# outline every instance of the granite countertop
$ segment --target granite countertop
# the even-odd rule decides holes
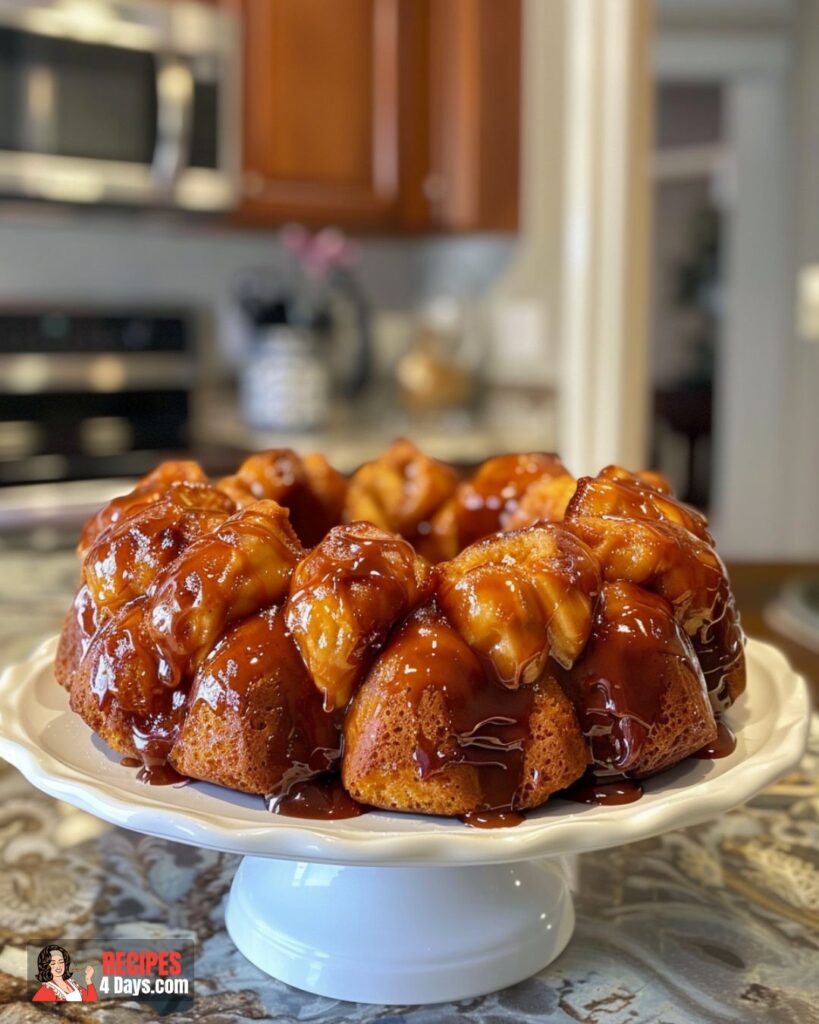
[[[582,856],[578,863],[577,930],[568,950],[538,976],[502,992],[456,1004],[427,1007],[356,1006],[300,993],[260,973],[235,950],[224,929],[223,904],[238,858],[132,834],[99,821],[32,788],[14,769],[0,764],[0,1024],[42,1021],[49,1010],[68,1020],[127,1024],[157,1019],[152,1010],[134,1003],[48,1006],[27,1002],[23,946],[71,932],[92,935],[101,927],[127,921],[157,922],[198,935],[197,996],[193,1010],[162,1018],[170,1024],[189,1022],[379,1021],[385,1024],[461,1021],[491,1024],[548,1020],[568,1024],[702,1024],[706,1022],[819,1023],[819,727],[814,726],[811,749],[798,770],[744,807],[712,822],[629,846]],[[58,628],[75,582],[77,568],[72,553],[0,549],[0,660],[5,664],[25,656],[35,643]]]

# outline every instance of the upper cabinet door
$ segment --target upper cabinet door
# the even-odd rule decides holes
[[[244,0],[245,26],[244,150],[245,160],[243,219],[254,221],[292,219],[378,226],[396,221],[400,194],[398,102],[399,48],[399,0]]]
[[[223,0],[238,6],[244,17],[244,187],[239,219],[248,224],[270,225],[289,220],[393,231],[514,230],[517,226],[518,193],[521,23],[520,0]]]
[[[430,21],[428,36],[429,54],[429,169],[423,186],[431,225],[450,230],[513,230],[517,229],[520,160],[521,8],[519,0],[429,0]]]

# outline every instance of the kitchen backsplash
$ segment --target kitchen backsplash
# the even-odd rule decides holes
[[[215,357],[217,365],[231,362],[230,333],[222,328],[237,275],[252,267],[282,268],[286,260],[276,234],[230,230],[197,222],[97,214],[79,221],[72,213],[49,209],[41,214],[8,215],[0,224],[0,304],[67,304],[176,305],[204,312],[203,335],[207,353]],[[516,241],[508,236],[473,235],[450,238],[389,239],[361,238],[355,243],[360,259],[355,271],[374,310],[410,310],[442,292],[460,297],[482,296],[501,275],[516,251]]]

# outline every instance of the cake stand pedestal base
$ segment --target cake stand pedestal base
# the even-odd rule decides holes
[[[359,867],[244,857],[234,879],[226,907],[226,927],[237,948],[259,969],[297,988],[336,999],[373,1003],[408,1004],[444,1002],[477,996],[514,984],[541,970],[564,950],[574,929],[574,911],[565,864],[556,859],[483,866],[433,867]]]

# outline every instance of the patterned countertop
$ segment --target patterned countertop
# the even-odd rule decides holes
[[[265,976],[236,952],[224,929],[223,902],[238,859],[121,831],[36,791],[13,768],[0,766],[0,1024],[27,1024],[55,1012],[65,1020],[129,1024],[157,1019],[153,1011],[133,1003],[50,1006],[27,1003],[24,946],[66,934],[97,934],[99,929],[137,920],[197,933],[197,997],[192,1010],[161,1018],[169,1024],[270,1022],[368,1022],[425,1024],[467,1021],[483,1024],[548,1020],[568,1024],[696,1024],[715,1022],[819,1024],[819,724],[814,723],[811,747],[799,770],[741,809],[708,824],[629,846],[580,857],[577,931],[567,951],[537,977],[488,997],[433,1007],[358,1006],[303,994]],[[24,657],[37,641],[58,628],[75,581],[76,566],[72,554],[0,549],[0,661],[5,664]]]

